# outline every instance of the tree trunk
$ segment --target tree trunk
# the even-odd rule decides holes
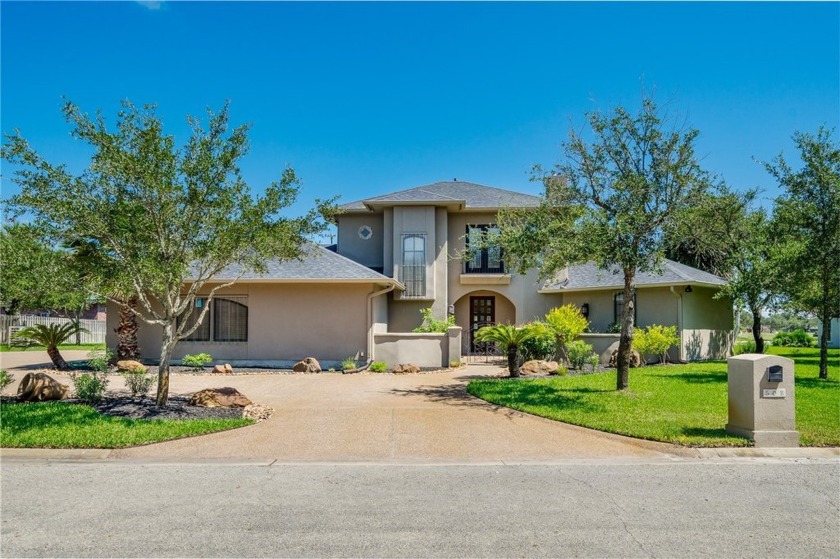
[[[827,350],[831,327],[831,319],[826,297],[822,311],[822,332],[820,338],[820,351],[819,374],[819,379],[827,379],[828,354]]]
[[[139,326],[137,317],[131,309],[135,309],[138,302],[136,297],[132,297],[120,305],[120,320],[118,325],[114,330],[118,338],[117,355],[117,360],[136,360],[140,358],[139,345],[137,339],[137,334]]]
[[[632,348],[634,321],[635,268],[625,268],[624,273],[624,300],[621,319],[622,321],[620,339],[617,358],[617,375],[616,390],[627,390],[629,383],[629,371]]]
[[[517,356],[518,348],[517,346],[510,346],[507,353],[508,367],[510,377],[520,377],[519,372],[516,366],[516,360]]]
[[[751,307],[751,311],[753,315],[753,322],[752,331],[756,346],[756,354],[764,354],[764,342],[761,330],[761,313],[762,309],[759,307]]]
[[[51,360],[57,369],[62,370],[67,370],[70,368],[68,364],[60,353],[56,346],[47,346],[47,352]]]
[[[171,357],[176,344],[175,341],[174,324],[169,322],[163,329],[161,350],[158,377],[158,384],[156,400],[156,405],[160,407],[165,406],[168,401],[169,379],[169,369]]]

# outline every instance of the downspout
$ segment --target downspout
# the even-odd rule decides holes
[[[391,285],[381,290],[370,293],[367,297],[367,326],[368,330],[367,343],[367,363],[359,369],[366,369],[373,360],[373,328],[373,298],[383,295],[392,291],[396,288],[396,284],[391,284]]]
[[[671,292],[677,299],[677,328],[680,341],[678,348],[678,360],[683,363],[685,362],[684,353],[683,330],[683,305],[682,294],[675,291],[673,284],[669,288]]]

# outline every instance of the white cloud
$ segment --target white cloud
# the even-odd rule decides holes
[[[150,10],[157,10],[161,9],[163,3],[162,1],[142,0],[136,0],[138,4],[143,6]]]

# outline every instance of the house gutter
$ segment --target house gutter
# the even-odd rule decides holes
[[[368,367],[373,360],[373,315],[373,309],[372,307],[374,298],[388,293],[394,290],[398,284],[394,283],[385,288],[368,294],[367,299],[367,326],[368,330],[367,343],[367,362],[360,370]]]
[[[670,292],[677,298],[677,327],[680,339],[680,342],[678,348],[678,357],[680,362],[685,362],[683,336],[683,297],[681,292],[675,291],[675,286],[671,285],[669,288]]]

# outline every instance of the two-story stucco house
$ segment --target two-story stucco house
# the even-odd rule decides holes
[[[540,203],[538,197],[453,179],[344,204],[337,220],[337,244],[331,247],[308,245],[304,260],[270,264],[267,275],[244,275],[235,285],[216,295],[207,322],[177,348],[176,357],[203,351],[222,361],[294,361],[310,355],[328,363],[346,358],[396,360],[392,343],[408,340],[425,348],[438,343],[433,336],[403,335],[421,324],[421,309],[431,307],[438,319],[452,313],[460,329],[460,353],[468,354],[475,349],[472,338],[477,327],[490,323],[520,323],[542,318],[552,307],[568,303],[578,304],[590,320],[593,333],[586,336],[600,354],[618,339],[605,331],[618,320],[621,304],[622,276],[597,269],[592,265],[571,266],[549,283],[539,283],[536,270],[523,275],[510,272],[500,249],[485,249],[468,260],[458,257],[465,252],[473,231],[494,227],[500,207],[534,207]],[[637,324],[677,325],[683,344],[673,352],[672,359],[690,360],[724,356],[729,350],[733,319],[731,301],[713,298],[724,280],[699,270],[668,261],[661,274],[639,274],[637,297]],[[139,341],[144,358],[155,359],[161,342],[157,329],[143,325]],[[240,275],[233,267],[219,275],[219,281]],[[108,312],[109,321],[115,321],[118,312]],[[433,359],[446,359],[446,350]],[[112,335],[108,345],[116,345]]]

